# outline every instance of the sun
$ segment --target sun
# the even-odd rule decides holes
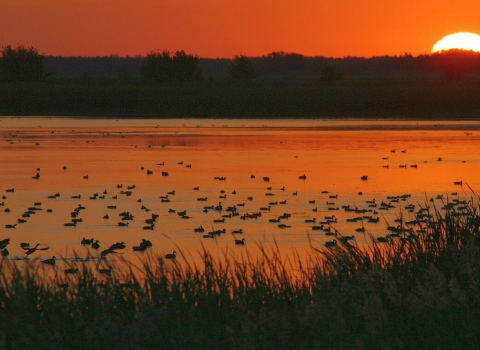
[[[480,52],[480,36],[474,33],[464,32],[459,32],[457,33],[451,34],[444,37],[435,44],[432,49],[432,53],[451,50],[453,49],[471,51]]]

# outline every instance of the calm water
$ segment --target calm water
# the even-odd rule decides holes
[[[469,121],[443,122],[385,120],[138,120],[44,118],[0,118],[0,193],[6,197],[0,207],[0,239],[11,237],[10,258],[25,257],[20,241],[51,247],[46,251],[38,251],[30,257],[48,258],[54,255],[66,258],[99,256],[98,251],[80,245],[82,237],[99,239],[102,250],[117,242],[125,242],[127,247],[122,256],[132,261],[151,253],[162,254],[180,250],[196,259],[203,247],[214,254],[259,254],[259,243],[268,249],[275,243],[287,255],[294,249],[301,255],[309,249],[309,237],[314,247],[320,248],[330,238],[324,231],[311,229],[333,214],[338,220],[330,226],[345,235],[355,235],[358,243],[368,242],[369,238],[355,230],[363,226],[373,236],[385,235],[387,225],[397,225],[394,221],[403,213],[407,221],[415,217],[403,207],[414,204],[417,210],[432,198],[439,208],[443,203],[436,197],[468,199],[472,194],[466,183],[474,190],[480,189],[480,123]],[[392,204],[394,208],[387,210],[371,207],[367,201],[388,202],[387,196],[397,196],[409,194],[408,200]],[[208,231],[225,229],[226,233],[209,240],[193,230],[201,225]],[[78,217],[84,220],[75,227],[63,226],[71,220],[71,212],[80,205],[85,206]],[[154,244],[146,253],[133,252],[132,247],[139,244],[143,237]],[[134,217],[127,227],[118,227],[120,212],[130,212]],[[213,222],[228,214],[224,209],[235,205],[240,216],[225,218],[225,223]],[[364,221],[350,222],[346,219],[367,215],[381,218],[377,224]],[[285,213],[291,214],[290,219],[280,221],[291,227],[283,228],[269,221]],[[152,213],[160,215],[153,230],[143,230]],[[23,223],[16,222],[32,206],[40,208]],[[345,205],[373,211],[362,214],[343,211]],[[257,219],[241,220],[241,214],[262,212]],[[188,219],[183,219],[168,210],[187,211]],[[204,210],[205,206],[217,206],[221,202],[224,211]],[[173,191],[169,202],[162,202],[159,197]],[[244,246],[235,245],[235,239],[246,239]],[[135,185],[130,196],[120,193]],[[105,198],[90,199],[95,193],[104,194]],[[245,233],[233,235],[231,231],[240,229]],[[4,227],[18,223],[13,230]],[[40,179],[31,179],[38,171]],[[315,218],[316,224],[304,222]],[[463,181],[463,186],[455,185],[456,181]],[[214,177],[226,177],[224,182]],[[59,193],[57,198],[47,198]],[[298,179],[305,174],[306,180]],[[207,201],[196,200],[207,197]]]

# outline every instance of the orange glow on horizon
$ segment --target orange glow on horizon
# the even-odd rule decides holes
[[[432,46],[444,33],[464,31],[480,32],[480,25],[477,15],[480,11],[480,2],[473,0],[461,0],[452,7],[449,1],[428,0],[421,2],[409,0],[393,5],[380,0],[371,0],[364,2],[353,2],[346,0],[324,3],[313,0],[296,1],[290,0],[246,1],[194,0],[162,1],[150,0],[129,1],[125,0],[76,0],[67,2],[58,0],[0,0],[2,8],[2,20],[0,24],[0,47],[21,45],[37,47],[42,54],[58,56],[107,56],[113,54],[124,56],[144,55],[152,50],[180,50],[210,58],[230,58],[235,55],[260,56],[276,51],[298,53],[308,56],[324,56],[328,57],[401,55],[408,53],[416,55],[429,53]]]

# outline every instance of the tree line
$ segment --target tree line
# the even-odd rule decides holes
[[[147,54],[141,67],[141,75],[146,80],[160,83],[176,81],[190,81],[203,79],[202,73],[199,68],[200,56],[186,53],[183,50],[172,53],[169,51],[165,50],[163,51],[152,51]],[[39,53],[38,49],[31,47],[19,46],[15,49],[8,45],[0,50],[0,81],[37,81],[45,79],[44,56]],[[242,80],[251,79],[256,76],[252,62],[245,56],[239,55],[235,56],[229,68],[230,76],[235,79]]]
[[[259,57],[236,56],[232,59],[207,59],[181,51],[173,52],[165,51],[152,51],[143,56],[121,58],[117,56],[101,57],[56,57],[40,55],[36,48],[20,46],[16,48],[5,46],[0,52],[0,81],[41,81],[51,74],[55,76],[77,76],[82,73],[85,77],[110,77],[115,76],[126,79],[134,77],[158,83],[167,83],[177,81],[192,81],[225,76],[237,80],[250,80],[256,77],[283,77],[287,76],[316,77],[319,81],[328,83],[342,81],[346,76],[350,79],[376,77],[396,77],[405,78],[439,74],[448,80],[458,80],[468,77],[480,77],[480,53],[455,50],[435,54],[414,56],[407,54],[400,56],[385,56],[368,58],[358,57],[329,58],[325,57],[307,57],[295,53],[275,52]]]

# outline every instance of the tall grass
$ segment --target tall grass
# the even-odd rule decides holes
[[[16,261],[2,260],[0,269],[0,349],[98,349],[102,348],[215,349],[439,349],[476,348],[480,338],[480,220],[478,198],[473,193],[470,202],[446,202],[443,209],[425,205],[424,218],[415,229],[400,226],[388,242],[380,243],[372,237],[370,244],[361,245],[338,238],[337,247],[330,249],[313,245],[306,258],[296,251],[288,257],[282,256],[277,246],[260,248],[261,254],[253,256],[246,250],[243,256],[234,259],[227,251],[222,258],[214,259],[206,250],[202,251],[202,265],[193,264],[182,251],[175,261],[166,260],[163,256],[147,255],[140,267],[124,261],[130,268],[123,273],[115,272],[110,276],[101,276],[85,264],[79,266],[79,274],[66,275],[58,267],[53,274],[50,267],[42,267],[39,261],[31,261],[20,268]]]

